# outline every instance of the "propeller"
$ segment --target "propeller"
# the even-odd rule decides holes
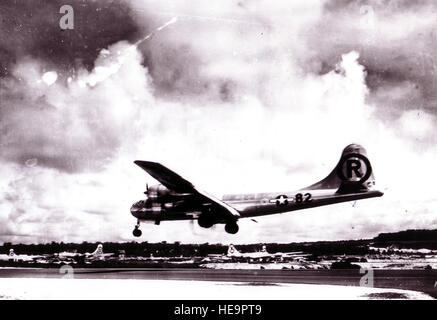
[[[149,189],[148,183],[146,183],[146,192],[145,190],[144,194],[148,195]]]
[[[190,220],[190,224],[192,233],[197,236],[200,235],[197,228],[196,224],[196,220],[192,219],[194,220]]]

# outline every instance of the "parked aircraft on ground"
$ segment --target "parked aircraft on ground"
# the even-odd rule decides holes
[[[10,249],[8,254],[0,254],[0,261],[7,261],[20,262],[25,261],[23,262],[33,261],[35,260],[44,257],[41,255],[34,255],[16,254],[14,251],[14,249]]]
[[[103,250],[103,245],[99,243],[95,251],[91,253],[86,253],[70,252],[66,252],[66,251],[55,254],[55,256],[61,260],[75,260],[75,259],[83,257],[87,259],[103,259],[110,256],[114,255],[114,253],[104,253]]]
[[[233,258],[235,260],[263,261],[274,260],[276,261],[281,260],[296,260],[301,259],[309,255],[302,252],[301,251],[297,252],[291,252],[283,253],[279,252],[275,253],[268,253],[265,245],[263,245],[261,251],[255,252],[250,252],[242,253],[238,250],[231,244],[228,248],[227,257]]]

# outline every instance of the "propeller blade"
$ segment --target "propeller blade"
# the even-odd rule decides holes
[[[192,233],[195,235],[199,235],[198,230],[196,224],[196,220],[188,220],[190,221],[190,225],[192,230]]]

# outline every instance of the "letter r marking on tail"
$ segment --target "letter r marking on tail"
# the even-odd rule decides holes
[[[371,176],[372,170],[370,163],[366,156],[358,153],[352,153],[343,156],[338,165],[338,169],[337,173],[341,180],[345,180],[351,182],[357,182],[361,183],[367,180]]]
[[[360,160],[356,159],[348,159],[346,160],[347,172],[347,176],[349,179],[352,178],[352,172],[354,172],[356,176],[356,177],[361,178],[363,175],[360,170],[361,166],[361,164]]]

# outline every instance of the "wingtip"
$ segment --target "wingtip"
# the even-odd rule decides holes
[[[135,160],[134,163],[135,164],[143,169],[149,168],[152,167],[156,167],[163,166],[160,163],[156,162],[141,160]]]
[[[138,166],[141,166],[142,161],[140,160],[134,160],[136,161],[132,162]]]
[[[138,165],[143,164],[154,164],[155,162],[148,161],[142,160],[136,160],[135,159],[134,164]]]
[[[135,164],[141,168],[145,169],[144,168],[144,165],[147,164],[147,161],[139,160],[135,160],[134,163]]]

